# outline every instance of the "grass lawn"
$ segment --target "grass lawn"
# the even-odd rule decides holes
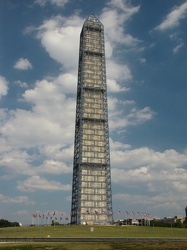
[[[92,226],[94,227],[88,226],[39,226],[33,227],[29,226],[25,227],[4,228],[0,228],[0,238],[3,237],[58,237],[172,237],[187,238],[187,228],[176,228],[150,227],[128,226]]]
[[[38,226],[34,227],[28,226],[29,227],[23,226],[25,227],[5,228],[0,228],[0,238],[9,237],[50,237],[105,237],[152,237],[187,238],[187,229],[183,228],[172,228],[150,227],[128,226],[60,226]],[[111,250],[150,250],[148,249],[161,250],[169,249],[171,250],[178,249],[182,250],[187,249],[187,242],[169,242],[162,242],[101,242],[97,243],[71,242],[61,242],[38,243],[34,242],[12,243],[0,243],[0,250],[44,250]]]
[[[187,249],[187,242],[151,242],[153,243],[147,242],[135,242],[113,243],[80,243],[74,242],[76,243],[21,243],[18,244],[14,243],[1,243],[0,246],[0,250],[36,250],[88,250],[146,250],[154,250],[164,250],[168,249],[173,250],[183,250]]]

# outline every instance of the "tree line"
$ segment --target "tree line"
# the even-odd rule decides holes
[[[3,219],[0,219],[0,228],[7,227],[16,227],[14,226],[18,227],[17,226],[19,227],[20,226],[19,222],[11,222],[7,220]]]

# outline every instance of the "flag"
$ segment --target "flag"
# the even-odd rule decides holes
[[[49,211],[47,215],[50,216],[50,212]]]
[[[112,210],[111,212],[112,216],[114,213]]]
[[[134,212],[132,212],[132,215],[134,215]]]
[[[91,213],[87,210],[86,213],[89,214]]]
[[[61,215],[64,216],[64,212],[63,211]]]
[[[72,212],[70,212],[70,217],[72,214]]]
[[[124,212],[128,215],[129,214],[128,211]]]
[[[57,213],[54,211],[53,215],[55,215]]]
[[[80,211],[77,212],[80,216],[81,212]]]
[[[122,212],[120,211],[118,211],[118,214],[122,214]]]
[[[66,220],[70,220],[67,218],[66,216]]]
[[[95,210],[95,214],[98,214],[98,211]]]

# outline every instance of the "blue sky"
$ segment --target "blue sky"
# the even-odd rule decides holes
[[[186,133],[187,121],[187,59],[187,1],[183,0],[156,1],[144,0],[38,0],[33,1],[15,0],[0,0],[0,206],[0,217],[13,221],[20,221],[24,224],[31,223],[32,213],[46,214],[55,211],[59,214],[64,211],[68,216],[71,206],[71,189],[74,131],[78,60],[79,37],[82,25],[89,14],[94,13],[105,26],[105,41],[107,76],[112,180],[113,208],[116,219],[119,209],[125,217],[125,211],[133,212],[148,213],[153,217],[184,215],[184,209],[187,204],[186,197],[187,183],[187,137]]]

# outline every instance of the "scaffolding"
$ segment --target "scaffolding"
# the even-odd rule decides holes
[[[111,182],[110,160],[109,137],[108,119],[107,96],[106,76],[105,57],[104,34],[104,28],[102,24],[94,15],[90,15],[84,23],[80,37],[79,63],[77,93],[76,116],[75,132],[74,151],[73,182],[72,183],[72,196],[71,219],[71,224],[85,224],[92,225],[97,224],[101,225],[106,224],[111,224],[113,220],[112,205]]]

